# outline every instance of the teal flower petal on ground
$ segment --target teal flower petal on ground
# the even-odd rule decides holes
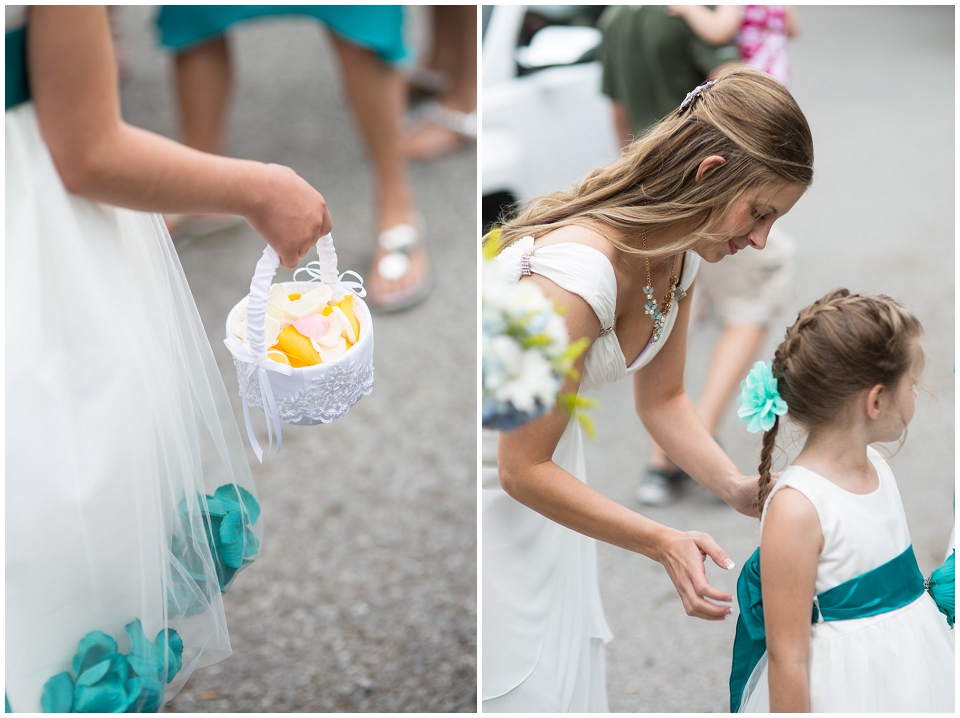
[[[69,672],[63,672],[52,677],[45,683],[41,699],[41,708],[44,713],[62,713],[73,712],[74,681]],[[8,701],[7,703],[7,712],[12,712]]]
[[[738,400],[739,407],[738,414],[741,420],[747,423],[747,429],[751,434],[762,430],[769,431],[773,426],[777,417],[787,413],[788,407],[779,394],[777,382],[770,367],[761,361],[755,363],[745,379],[741,383],[741,394]]]

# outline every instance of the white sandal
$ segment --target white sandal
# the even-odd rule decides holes
[[[451,131],[457,134],[465,140],[477,140],[477,116],[476,111],[468,113],[447,108],[434,99],[423,103],[409,116],[408,123],[410,131],[416,130],[417,125],[432,124]]]
[[[373,269],[382,279],[395,282],[405,276],[411,268],[410,254],[417,249],[423,249],[423,242],[419,231],[415,226],[408,224],[399,224],[380,233],[377,239],[378,247],[387,252],[376,263]],[[367,303],[381,312],[391,312],[408,308],[424,300],[433,287],[429,266],[420,281],[400,291],[392,292],[387,295],[388,299],[380,300],[373,294],[368,294]]]

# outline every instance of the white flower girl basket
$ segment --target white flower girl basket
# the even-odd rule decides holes
[[[317,287],[317,281],[333,288],[333,302],[341,301],[349,291],[353,293],[352,303],[360,328],[356,343],[338,359],[296,369],[268,358],[265,342],[265,321],[271,284],[281,260],[275,250],[267,245],[257,264],[248,296],[235,305],[227,317],[225,343],[232,354],[237,371],[248,438],[257,457],[262,462],[277,455],[282,445],[280,423],[307,425],[332,422],[341,418],[361,397],[371,393],[373,382],[373,328],[369,308],[359,299],[366,294],[360,276],[349,270],[338,276],[336,255],[331,235],[327,233],[316,245],[318,260],[294,272],[294,281],[281,284],[289,292],[304,293]],[[252,430],[249,411],[250,405],[262,409],[267,419],[268,447],[265,456]],[[236,318],[246,309],[246,343],[238,339],[233,330]],[[311,280],[296,281],[301,272],[309,273]],[[358,281],[343,281],[347,275],[353,275]],[[272,449],[274,433],[276,437],[276,450]]]

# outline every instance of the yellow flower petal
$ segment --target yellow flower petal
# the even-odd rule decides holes
[[[337,304],[346,316],[352,326],[355,338],[351,341],[356,342],[359,337],[360,331],[359,321],[356,316],[353,305],[353,294],[348,294]]]
[[[302,335],[292,325],[286,327],[279,332],[278,342],[279,348],[286,353],[293,359],[299,360],[305,365],[314,365],[320,362],[320,355],[314,348],[310,340]]]

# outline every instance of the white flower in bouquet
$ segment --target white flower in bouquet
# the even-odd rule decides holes
[[[572,365],[587,344],[583,339],[570,343],[566,325],[554,306],[537,285],[531,282],[510,283],[501,267],[495,261],[485,261],[483,267],[482,292],[482,414],[484,427],[503,430],[513,429],[553,409],[559,400],[564,409],[576,416],[591,434],[593,429],[588,420],[579,410],[593,403],[575,395],[559,395],[564,376],[576,376]]]

